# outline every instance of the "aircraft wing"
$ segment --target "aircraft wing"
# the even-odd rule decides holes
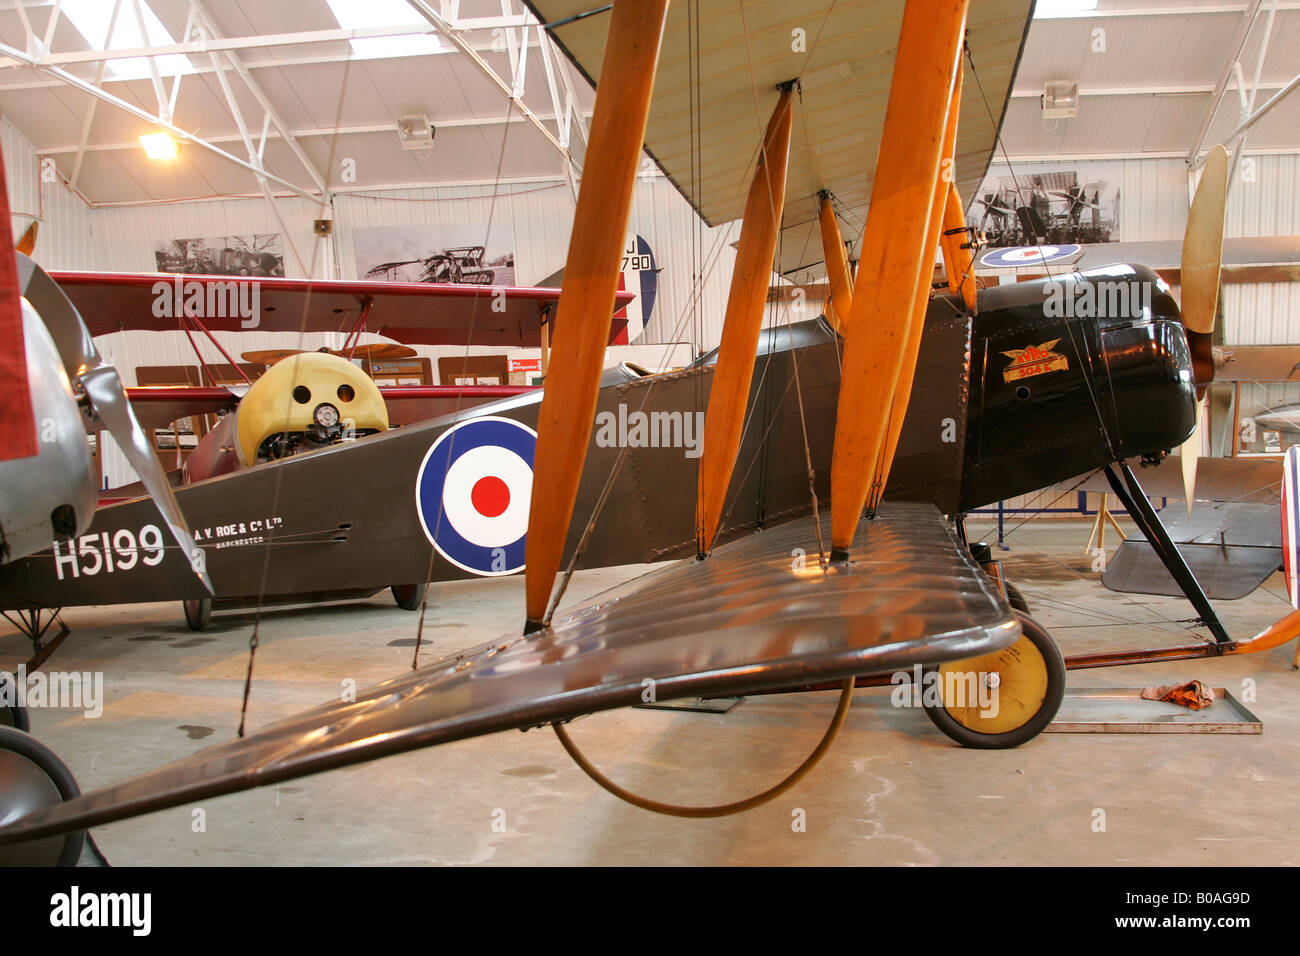
[[[1231,346],[1222,348],[1223,365],[1215,367],[1215,380],[1225,382],[1262,382],[1271,383],[1300,381],[1300,347],[1292,345],[1273,346]]]
[[[126,393],[142,426],[147,429],[165,428],[178,419],[197,414],[214,414],[235,408],[240,400],[235,393],[223,387],[165,386],[126,387]]]
[[[1283,464],[1279,458],[1229,458],[1201,457],[1197,466],[1196,501],[1245,502],[1268,505],[1277,520]],[[1185,494],[1181,469],[1177,456],[1170,456],[1156,467],[1141,467],[1139,459],[1131,459],[1129,463],[1148,496],[1184,500]],[[1075,490],[1101,494],[1113,493],[1104,473],[1096,470],[1081,480],[1077,478],[1054,486],[1055,491]]]
[[[669,10],[645,138],[646,149],[708,223],[714,225],[741,218],[755,151],[737,144],[758,144],[778,96],[776,85],[799,76],[801,89],[790,153],[779,272],[822,259],[816,230],[818,190],[831,189],[850,225],[844,237],[858,239],[871,191],[904,4],[899,0],[817,0],[796,4],[711,3],[696,27],[704,39],[691,49],[691,4],[673,4]],[[997,130],[1031,20],[1032,0],[981,0],[970,5],[966,34],[980,83],[967,65],[955,159],[955,182],[968,200],[980,185],[993,151]],[[553,28],[552,34],[581,72],[595,83],[602,70],[608,17],[590,16]],[[556,22],[591,10],[590,0],[528,0],[542,23]]]
[[[485,386],[466,386],[444,385],[440,386],[380,386],[379,390],[385,399],[391,423],[406,425],[460,412],[482,404],[527,393],[536,386],[489,385]]]
[[[50,272],[81,314],[93,336],[128,330],[174,331],[187,302],[202,303],[194,314],[211,331],[351,332],[367,302],[372,305],[363,329],[406,344],[448,345],[539,346],[542,319],[553,312],[561,290],[546,288],[249,277],[85,272]],[[611,329],[611,344],[626,327],[626,319],[614,318]],[[615,308],[620,310],[635,298],[632,292],[618,292]]]
[[[1278,505],[1237,502],[1220,502],[1198,506],[1189,519],[1181,508],[1175,510],[1177,515],[1167,526],[1167,531],[1211,600],[1235,600],[1251,593],[1282,565],[1281,524]],[[1174,596],[1183,596],[1183,592],[1145,539],[1126,539],[1108,563],[1102,577],[1103,585],[1113,591]]]
[[[1176,270],[1181,269],[1182,239],[1135,242],[1122,242],[1083,244],[1074,265],[1082,271],[1116,263],[1139,262],[1155,270]],[[1300,235],[1260,237],[1228,237],[1223,240],[1222,261],[1227,275],[1231,276],[1234,268],[1267,265],[1293,265],[1300,262]]]
[[[0,827],[0,844],[110,821],[457,739],[516,728],[524,729],[640,702],[652,680],[656,699],[735,695],[976,656],[1016,641],[1021,628],[1001,595],[954,536],[946,519],[931,505],[887,503],[875,521],[863,522],[853,564],[824,573],[817,562],[818,538],[811,518],[778,526],[719,547],[707,561],[681,560],[597,597],[544,631],[528,637],[511,635],[388,681],[358,695],[356,702],[331,703],[246,737],[216,745],[146,775],[79,797]]]

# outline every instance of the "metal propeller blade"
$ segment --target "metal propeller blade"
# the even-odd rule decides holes
[[[40,315],[55,342],[71,381],[82,388],[93,420],[101,422],[115,439],[151,496],[194,572],[211,594],[213,588],[205,567],[204,552],[195,542],[176,500],[170,483],[127,397],[116,369],[102,359],[80,315],[62,290],[44,271],[25,255],[16,254],[17,270],[22,294]]]

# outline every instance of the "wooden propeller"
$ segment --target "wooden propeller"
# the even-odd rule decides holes
[[[1217,313],[1222,264],[1222,250],[1229,165],[1226,151],[1222,145],[1215,145],[1207,160],[1190,209],[1183,242],[1180,279],[1181,289],[1181,311],[1191,354],[1199,404],[1214,375],[1212,339]],[[1198,403],[1197,423],[1192,434],[1181,446],[1180,453],[1186,504],[1189,517],[1192,509],[1204,411]]]
[[[15,246],[16,251],[26,255],[31,255],[34,250],[36,244],[39,224],[39,221],[33,220]]]

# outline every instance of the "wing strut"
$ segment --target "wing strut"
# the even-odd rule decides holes
[[[846,562],[857,526],[884,453],[892,399],[904,364],[915,364],[915,354],[907,354],[919,276],[925,259],[934,252],[927,242],[950,101],[964,27],[967,0],[910,0],[905,8],[855,288],[849,326],[855,329],[871,328],[871,334],[849,336],[845,346],[832,467],[832,560]]]
[[[767,300],[781,214],[783,210],[793,109],[792,82],[784,84],[767,127],[747,199],[721,337],[718,359],[708,402],[701,455],[697,514],[700,555],[709,553],[718,534],[726,496],[741,439],[765,304]]]
[[[949,100],[941,163],[935,185],[929,213],[929,224],[918,275],[911,322],[904,359],[893,398],[879,479],[872,488],[868,506],[873,513],[878,506],[886,486],[908,407],[915,371],[915,357],[918,353],[933,285],[933,257],[941,242],[941,225],[946,224],[948,212],[947,198],[955,188],[952,183],[954,151],[962,89],[962,72],[959,63]]]
[[[947,183],[947,194],[943,212],[943,231],[941,241],[948,287],[952,293],[961,295],[968,311],[972,313],[977,311],[975,278],[973,268],[975,250],[973,232],[966,224],[963,206],[954,181]],[[958,85],[960,90],[961,80],[959,72]]]
[[[823,189],[819,194],[819,210],[820,232],[828,278],[829,296],[825,309],[826,315],[832,326],[843,336],[847,337],[847,322],[852,306],[852,280],[845,247],[831,201],[829,191]]]
[[[526,548],[526,633],[544,628],[552,587],[560,563],[593,424],[606,343],[615,306],[619,273],[618,262],[623,245],[669,0],[622,0],[613,5],[605,52],[605,61],[618,67],[606,70],[598,87],[587,154],[557,312],[546,386],[540,408],[531,505]]]

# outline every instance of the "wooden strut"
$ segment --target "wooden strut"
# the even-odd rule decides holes
[[[1107,522],[1114,527],[1123,540],[1126,536],[1125,532],[1108,508],[1108,497],[1107,493],[1102,493],[1099,507],[1091,530],[1089,539],[1083,553],[1087,555],[1093,554],[1094,540],[1098,548],[1105,552],[1105,544],[1104,540]]]
[[[850,329],[872,329],[871,334],[851,335],[845,342],[832,465],[832,561],[845,562],[874,478],[888,469],[879,467],[884,455],[893,396],[903,367],[915,364],[915,353],[908,354],[918,285],[924,263],[929,280],[927,241],[950,103],[968,0],[909,0],[904,13],[849,322]]]
[[[915,373],[915,357],[919,351],[932,289],[934,255],[941,242],[941,226],[947,213],[946,200],[949,194],[962,88],[962,73],[959,60],[947,107],[947,116],[939,174],[936,178],[928,219],[929,224],[919,270],[904,361],[899,373],[898,383],[893,396],[879,478],[870,491],[867,507],[873,514],[883,496],[906,415]]]
[[[726,495],[739,448],[748,400],[784,201],[793,110],[791,84],[784,84],[766,130],[747,198],[704,427],[697,504],[700,555],[709,553],[719,531]]]
[[[954,182],[947,183],[947,193],[943,213],[941,243],[947,284],[951,293],[961,295],[967,310],[973,314],[977,311],[977,293],[974,274],[974,241],[965,221],[965,212]],[[959,88],[961,82],[959,73]]]
[[[823,190],[819,195],[819,223],[828,283],[828,298],[824,310],[827,318],[834,329],[842,336],[847,337],[847,322],[852,306],[852,279],[848,264],[847,253],[828,191]]]
[[[587,153],[556,318],[546,386],[540,406],[531,503],[526,544],[526,633],[545,628],[549,599],[561,559],[593,424],[604,355],[613,315],[623,246],[669,0],[621,0],[613,5],[605,52],[605,68],[598,84]]]

